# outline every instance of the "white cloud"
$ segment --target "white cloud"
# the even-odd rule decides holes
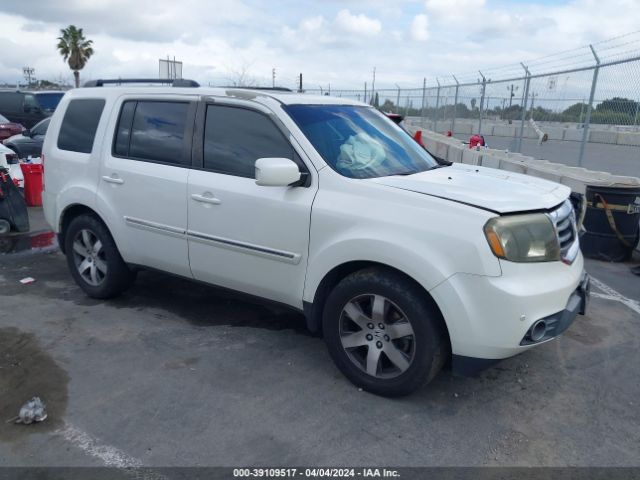
[[[469,22],[482,19],[480,10],[485,6],[486,0],[426,0],[425,5],[427,11],[435,16],[449,20],[463,18],[467,18]]]
[[[415,16],[412,22],[410,31],[412,39],[417,41],[424,42],[429,39],[428,20],[428,16],[424,14],[420,14]]]
[[[216,0],[214,8],[210,0],[95,0],[69,0],[65,2],[38,0],[0,0],[0,42],[7,46],[0,57],[0,80],[13,84],[22,77],[22,66],[35,67],[37,79],[55,80],[62,76],[72,81],[71,72],[54,49],[59,30],[72,22],[84,28],[86,36],[94,40],[95,53],[81,73],[82,80],[104,77],[142,77],[158,75],[158,58],[174,57],[184,62],[184,75],[203,84],[228,85],[234,71],[245,71],[263,85],[271,85],[271,68],[277,68],[277,83],[294,88],[296,76],[302,71],[307,89],[331,83],[332,90],[342,88],[363,88],[364,81],[371,81],[372,67],[376,66],[376,87],[392,89],[397,82],[402,88],[422,85],[422,79],[469,73],[472,82],[477,76],[477,71],[514,63],[518,74],[522,73],[519,62],[574,48],[636,30],[640,24],[639,0],[568,0],[540,5],[534,0],[520,1],[516,10],[503,1],[456,0],[330,0],[323,2],[305,2],[286,0],[278,4],[261,0]],[[567,65],[582,60],[592,61],[587,48],[579,51],[584,57],[573,58],[573,54],[566,54],[560,65]],[[430,49],[421,49],[418,61],[410,43],[428,39]],[[640,48],[639,35],[619,39],[617,43],[639,40],[622,49]],[[532,72],[539,72],[542,67],[532,63]],[[604,50],[601,56],[606,57],[613,50]],[[595,44],[596,50],[608,46]]]
[[[338,12],[335,22],[336,26],[340,29],[350,33],[367,36],[377,35],[382,30],[382,25],[380,21],[369,17],[363,14],[352,15],[348,9],[343,9]]]
[[[324,17],[321,15],[305,19],[300,22],[300,28],[305,31],[312,32],[321,29],[324,24]]]

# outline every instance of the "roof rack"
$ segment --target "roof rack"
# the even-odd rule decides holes
[[[196,81],[188,79],[160,79],[156,78],[150,79],[144,79],[137,78],[133,79],[105,79],[91,80],[84,83],[83,87],[101,87],[108,84],[116,84],[116,85],[132,83],[142,83],[147,84],[151,83],[158,84],[171,84],[172,87],[198,87],[200,86]]]
[[[240,89],[247,90],[255,90],[274,91],[289,92],[293,92],[293,90],[289,88],[283,87],[258,87],[238,86],[225,86],[221,87],[218,88],[222,88]]]

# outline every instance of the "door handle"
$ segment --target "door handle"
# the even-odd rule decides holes
[[[102,176],[102,178],[105,182],[115,184],[123,184],[124,182],[124,180],[118,177],[108,176]]]
[[[217,205],[221,204],[221,200],[210,194],[198,195],[200,194],[193,194],[192,193],[191,198],[195,201],[208,204]]]

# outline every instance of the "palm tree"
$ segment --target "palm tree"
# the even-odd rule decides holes
[[[78,28],[74,25],[70,25],[65,29],[61,29],[61,35],[58,39],[57,49],[62,56],[64,61],[68,61],[69,67],[73,71],[76,88],[80,86],[79,72],[86,64],[89,58],[93,55],[94,51],[92,47],[93,41],[85,39],[82,28]]]

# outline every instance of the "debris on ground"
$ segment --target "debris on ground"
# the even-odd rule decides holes
[[[7,423],[25,424],[26,425],[44,421],[47,417],[46,406],[39,397],[33,397],[32,399],[22,406],[17,417],[15,417],[7,421]]]
[[[32,277],[26,277],[22,279],[21,278],[20,283],[21,283],[25,285],[28,284],[34,283],[36,280]]]

